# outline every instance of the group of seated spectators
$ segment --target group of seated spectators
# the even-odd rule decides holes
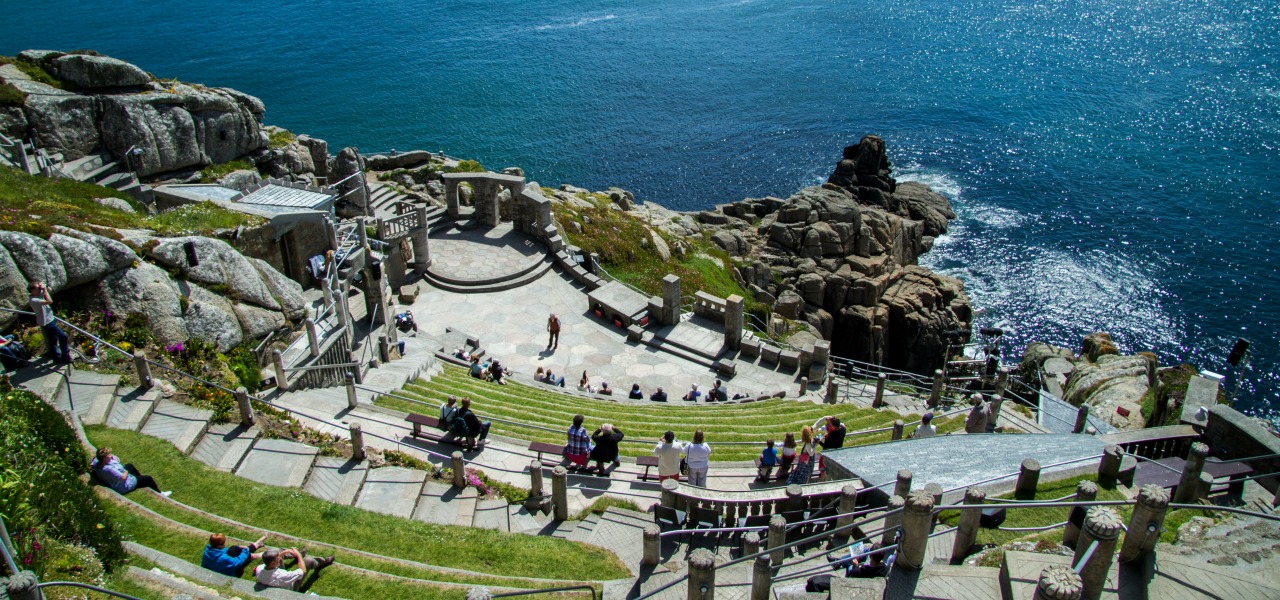
[[[471,400],[463,397],[460,402],[457,397],[450,395],[447,399],[446,403],[441,405],[439,416],[439,428],[443,431],[452,433],[457,440],[465,440],[462,444],[465,450],[476,450],[479,444],[484,442],[487,437],[492,423],[488,421],[481,421],[477,415],[471,410]]]
[[[737,394],[730,397],[726,387],[721,380],[715,379],[711,389],[705,393],[700,390],[697,384],[692,385],[690,391],[683,396],[683,400],[697,402],[705,398],[707,402],[720,402],[746,397],[742,394]],[[578,386],[579,390],[602,395],[612,396],[614,391],[607,382],[601,382],[598,386],[593,384],[587,372],[583,371]],[[564,387],[564,382],[562,377],[553,382],[550,369],[545,370],[540,367],[535,375],[536,380]],[[666,402],[669,398],[663,387],[659,386],[654,393],[649,395],[649,400],[659,402]],[[638,383],[633,383],[627,397],[634,400],[643,400],[645,396]]]
[[[469,356],[470,363],[469,374],[473,377],[485,381],[491,381],[501,385],[506,385],[507,379],[512,373],[509,369],[505,368],[497,359],[482,361],[479,356]]]
[[[269,548],[261,552],[264,547],[265,535],[247,546],[233,545],[228,548],[226,536],[220,532],[211,535],[202,555],[201,564],[206,569],[236,578],[242,577],[246,568],[251,561],[261,559],[262,563],[253,568],[254,578],[260,585],[297,591],[301,589],[309,572],[314,579],[320,571],[334,563],[334,556],[317,559],[307,556],[306,549],[288,548]],[[286,568],[285,563],[291,563],[295,568]]]

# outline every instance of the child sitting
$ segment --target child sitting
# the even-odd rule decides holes
[[[765,482],[769,481],[771,475],[774,467],[778,465],[778,459],[774,439],[768,439],[759,459],[757,460],[758,472],[756,481]]]

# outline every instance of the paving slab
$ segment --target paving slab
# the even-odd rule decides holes
[[[189,453],[208,427],[213,414],[211,410],[198,408],[182,404],[169,400],[160,400],[141,429],[140,433],[165,440],[173,444],[183,454]]]
[[[190,456],[206,465],[223,472],[231,472],[235,470],[261,434],[257,427],[247,427],[237,424],[215,424],[209,426],[208,430],[197,444]]]
[[[280,439],[262,439],[255,444],[245,457],[236,474],[256,482],[283,487],[302,487],[319,451],[318,449],[307,445]]]
[[[312,495],[330,502],[349,506],[353,504],[367,475],[368,469],[368,461],[357,462],[349,459],[322,456],[317,459],[304,489]]]
[[[884,595],[885,600],[904,600],[918,598],[936,600],[1002,600],[999,568],[939,565],[927,565],[918,572],[905,569],[894,569],[888,579]],[[1018,596],[1013,598],[1031,598],[1031,596]]]
[[[368,471],[365,481],[355,505],[358,508],[395,516],[409,518],[413,513],[427,475],[426,471],[397,467],[385,467]]]
[[[505,532],[511,531],[512,523],[509,517],[509,505],[505,499],[480,500],[476,504],[471,526],[479,528],[493,529]]]
[[[82,423],[89,425],[102,424],[106,419],[115,398],[117,385],[120,379],[119,375],[107,375],[79,370],[73,372],[70,378],[70,394],[64,393],[55,395],[54,406],[59,410],[73,412],[79,416]]]
[[[454,524],[458,516],[458,508],[462,503],[460,499],[465,491],[454,488],[450,485],[429,480],[424,486],[417,506],[412,516],[413,520],[439,524]]]
[[[156,388],[144,391],[138,388],[118,397],[113,404],[106,422],[110,428],[137,431],[142,425],[154,407],[155,403],[160,398],[160,390]]]

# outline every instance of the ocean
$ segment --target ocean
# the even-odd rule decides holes
[[[0,22],[0,54],[30,48],[91,49],[133,62],[160,77],[236,88],[265,100],[266,122],[367,152],[426,148],[478,160],[491,169],[518,165],[543,185],[618,186],[674,209],[693,210],[750,197],[780,196],[825,180],[844,147],[871,133],[884,137],[899,180],[924,180],[949,197],[960,215],[923,263],[963,280],[979,315],[974,324],[1003,327],[1008,350],[1035,339],[1077,349],[1084,334],[1107,330],[1124,352],[1154,351],[1163,365],[1186,363],[1224,374],[1240,408],[1275,420],[1280,413],[1279,257],[1269,236],[1280,224],[1280,3],[1245,0],[975,0],[673,1],[630,2],[541,0],[518,2],[379,0],[357,3],[332,0],[208,2],[185,0],[117,2],[7,0],[9,17]],[[1225,359],[1237,337],[1252,342],[1243,378]]]

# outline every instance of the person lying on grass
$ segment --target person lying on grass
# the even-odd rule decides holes
[[[296,591],[300,589],[303,581],[309,571],[317,575],[321,569],[333,564],[334,556],[318,559],[305,556],[305,551],[300,551],[296,548],[280,549],[267,549],[262,555],[263,564],[258,565],[254,572],[256,581],[260,584],[269,587],[288,589]],[[293,569],[282,568],[286,554],[293,558],[297,568]]]

